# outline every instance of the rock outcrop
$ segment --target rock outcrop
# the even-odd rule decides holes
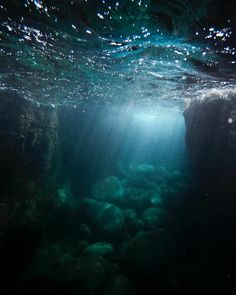
[[[195,176],[195,182],[197,182],[203,196],[202,203],[203,210],[210,210],[211,217],[216,213],[212,223],[218,224],[217,219],[228,218],[234,216],[234,208],[236,208],[236,201],[235,197],[236,191],[235,183],[236,167],[236,96],[235,92],[230,92],[223,95],[212,95],[202,101],[198,100],[191,103],[190,107],[186,110],[184,114],[186,125],[186,143],[189,154],[190,160]]]
[[[1,213],[0,218],[0,231],[2,236],[10,222],[20,224],[31,223],[36,216],[40,215],[55,197],[55,188],[57,164],[58,148],[57,126],[58,122],[57,110],[46,106],[41,106],[23,98],[14,92],[10,91],[0,91],[0,166],[1,188],[0,209]]]
[[[194,251],[209,263],[216,272],[218,277],[222,269],[232,269],[235,264],[235,253],[236,241],[235,237],[236,221],[236,188],[235,184],[236,166],[236,92],[229,92],[222,96],[212,95],[201,101],[197,100],[191,103],[189,108],[184,113],[186,125],[186,142],[192,167],[194,174],[194,187],[189,194],[188,204],[186,203],[186,212],[192,226],[192,239],[188,241]],[[221,277],[218,284],[226,284]]]
[[[216,96],[210,96],[202,101],[198,100],[192,102],[190,106],[184,113],[186,125],[186,143],[193,169],[199,178],[207,184],[215,186],[219,183],[220,185],[225,184],[231,184],[235,182],[236,164],[236,151],[235,147],[236,143],[236,94],[233,92],[224,97],[215,95]]]

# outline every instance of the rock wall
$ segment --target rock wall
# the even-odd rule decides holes
[[[58,138],[57,134],[58,116],[56,109],[40,106],[30,101],[24,99],[14,92],[8,91],[0,91],[0,168],[1,189],[0,206],[0,234],[3,234],[9,224],[14,223],[22,224],[31,222],[47,208],[46,204],[53,202],[55,195],[56,180],[58,160]]]
[[[189,194],[189,203],[187,206],[188,215],[193,224],[194,234],[192,240],[192,249],[199,249],[205,259],[215,265],[217,260],[216,269],[220,272],[225,269],[231,270],[235,262],[235,253],[236,241],[234,233],[236,228],[236,188],[235,184],[236,174],[236,96],[235,92],[230,92],[220,95],[214,94],[203,100],[197,100],[191,103],[189,107],[184,113],[186,125],[186,143],[194,175],[194,187],[191,194]]]
[[[217,188],[217,190],[221,187],[230,186],[234,184],[236,172],[236,97],[236,93],[232,92],[227,94],[223,97],[218,95],[212,95],[205,99],[192,102],[190,106],[184,113],[186,125],[186,143],[192,167],[198,178],[209,188]]]

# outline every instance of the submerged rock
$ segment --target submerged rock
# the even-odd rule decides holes
[[[138,232],[139,231],[144,229],[144,222],[140,219],[137,217],[137,213],[132,209],[126,209],[124,212],[125,217],[126,221],[126,223],[128,231],[130,234],[134,234]]]
[[[157,179],[162,180],[168,178],[169,174],[169,171],[165,168],[167,167],[161,166],[160,166],[156,168],[156,171]]]
[[[62,205],[67,206],[71,208],[76,207],[77,203],[76,199],[75,199],[71,190],[70,184],[66,183],[64,185],[60,186],[57,190],[57,201],[59,205]]]
[[[201,191],[202,197],[201,201],[194,200],[192,205],[195,209],[197,219],[200,212],[205,227],[218,227],[225,223],[225,228],[224,232],[230,232],[229,229],[235,222],[235,215],[236,201],[235,197],[236,191],[235,181],[236,169],[236,116],[236,95],[235,91],[223,91],[218,94],[210,95],[203,100],[198,100],[194,101],[190,104],[189,108],[185,110],[184,114],[186,125],[186,143],[192,168],[196,177],[195,181]]]
[[[87,241],[85,240],[78,240],[80,241],[72,242],[66,242],[54,244],[51,245],[46,249],[56,263],[62,259],[62,257],[70,256],[72,257],[76,257],[80,256],[83,250],[89,245]]]
[[[163,207],[163,201],[161,197],[159,192],[153,192],[155,193],[151,193],[150,198],[150,203],[154,206],[159,207]]]
[[[151,166],[153,165],[143,163],[143,164],[134,165],[130,165],[130,167],[129,167],[131,171],[135,173],[146,174],[154,172],[155,170],[154,166]]]
[[[123,236],[125,227],[124,217],[123,213],[120,208],[110,203],[104,202],[99,202],[92,199],[86,198],[80,199],[80,210],[81,214],[88,224],[92,226],[94,233],[108,240],[112,239],[116,240],[120,240]]]
[[[159,228],[161,228],[165,225],[168,215],[168,211],[164,209],[160,208],[149,208],[143,212],[143,220],[146,224],[148,229],[151,230]]]
[[[93,234],[91,230],[87,224],[86,223],[82,223],[80,226],[79,231],[79,235],[80,239],[84,239],[88,241],[92,241],[93,239]]]
[[[182,179],[183,178],[183,174],[179,171],[178,170],[174,170],[170,172],[169,176],[169,180],[173,181],[177,181]]]
[[[129,274],[133,277],[140,279],[155,279],[157,275],[170,266],[175,264],[179,260],[180,256],[180,249],[176,241],[172,235],[165,231],[153,230],[155,231],[139,232],[128,244],[123,251],[123,258],[124,266]]]
[[[24,98],[13,91],[4,91],[0,90],[0,142],[1,186],[0,209],[1,213],[0,220],[0,239],[4,233],[7,223],[11,222],[18,226],[35,222],[36,219],[40,220],[44,217],[48,207],[56,204],[56,178],[59,161],[56,161],[59,151],[59,145],[57,129],[58,125],[58,114],[57,109],[51,109],[46,106],[39,106],[31,101]]]
[[[148,206],[163,207],[163,201],[161,195],[160,190],[156,190],[154,191],[147,191],[142,194],[142,197],[146,200],[146,204],[150,205]]]
[[[89,255],[94,254],[102,256],[107,256],[113,253],[114,252],[114,248],[112,244],[110,243],[102,242],[99,242],[89,245],[84,249],[83,254]]]
[[[205,257],[209,257],[213,253],[217,260],[224,262],[228,269],[235,266],[235,254],[236,242],[234,234],[235,230],[236,218],[235,210],[236,206],[236,188],[235,184],[236,166],[236,91],[224,89],[217,91],[208,91],[204,99],[192,101],[189,107],[185,110],[184,114],[186,126],[186,144],[194,177],[194,187],[192,191],[192,197],[188,202],[189,217],[193,223],[195,228],[195,247],[200,244],[204,244],[201,251],[205,251]],[[222,266],[217,265],[213,268],[221,272]]]
[[[127,209],[124,211],[124,215],[127,221],[129,221],[133,220],[137,218],[137,214],[134,209]]]
[[[73,257],[77,257],[81,255],[82,252],[89,244],[87,240],[82,240],[78,241],[72,244],[68,250],[68,253],[72,255]]]
[[[137,290],[136,287],[132,281],[126,277],[122,275],[115,275],[117,276],[113,276],[106,285],[104,291],[103,290],[103,295],[133,295],[137,294]]]
[[[82,257],[79,257],[75,259],[67,261],[62,262],[58,268],[54,273],[52,277],[51,284],[51,289],[55,291],[66,292],[72,292],[72,294],[98,294],[101,290],[105,281],[106,275],[103,266],[102,262],[99,257],[93,256],[86,256]]]
[[[126,194],[125,205],[126,207],[134,209],[137,213],[142,212],[145,208],[149,207],[150,203],[149,199],[147,195],[143,190],[139,190],[129,189]]]
[[[145,191],[149,190],[150,191],[154,191],[158,189],[158,186],[156,181],[154,181],[147,176],[148,175],[136,174],[132,174],[127,180],[127,187],[133,188],[140,192],[143,190]],[[127,191],[126,189],[126,193],[127,195]]]
[[[94,199],[112,202],[113,201],[119,201],[123,199],[124,193],[123,186],[121,182],[117,177],[113,176],[109,176],[103,180],[100,181],[92,187],[92,196]]]
[[[74,257],[72,255],[68,254],[65,254],[61,256],[59,260],[59,263],[65,263],[73,261]]]
[[[197,176],[209,186],[217,186],[222,187],[222,184],[225,183],[230,185],[235,183],[236,163],[236,152],[235,148],[236,140],[236,120],[235,116],[236,104],[236,96],[235,92],[222,92],[223,93],[211,95],[203,100],[196,100],[191,103],[189,107],[185,110],[184,115],[186,126],[186,143],[190,159],[190,162]],[[222,177],[222,175],[227,175],[227,177]]]
[[[131,234],[135,234],[145,229],[145,225],[143,220],[141,219],[133,219],[135,220],[131,220],[127,225],[128,232]]]

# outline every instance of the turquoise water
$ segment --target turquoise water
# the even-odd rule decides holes
[[[196,92],[208,91],[215,88],[225,89],[233,87],[234,81],[235,55],[232,32],[234,21],[230,14],[230,6],[225,6],[226,14],[220,14],[221,3],[212,7],[211,1],[188,1],[161,2],[147,1],[72,1],[65,4],[55,1],[51,3],[39,1],[24,1],[17,3],[13,1],[4,1],[0,7],[2,16],[1,29],[1,66],[3,70],[0,79],[2,89],[15,89],[26,98],[43,103],[61,104],[65,103],[82,104],[109,103],[122,104],[129,103],[146,104],[152,107],[157,103],[183,106],[185,100],[191,100]],[[215,13],[218,17],[215,21],[210,14]]]
[[[234,176],[236,172],[235,155],[235,37],[235,5],[233,1],[191,0],[164,1],[160,0],[75,0],[71,1],[47,0],[2,0],[0,4],[0,151],[2,195],[0,199],[0,250],[4,274],[4,283],[10,294],[45,294],[49,293],[94,295],[127,294],[154,294],[170,288],[176,290],[184,288],[235,288],[235,201]]]

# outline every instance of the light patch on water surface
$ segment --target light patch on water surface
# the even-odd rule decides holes
[[[217,87],[215,88],[205,89],[196,93],[196,98],[200,100],[204,100],[206,99],[210,100],[221,99],[229,100],[236,95],[236,88],[234,87],[228,87],[223,89],[221,88]]]
[[[115,104],[120,105],[127,103],[152,105],[160,102],[164,105],[183,107],[185,99],[191,99],[195,97],[197,92],[216,88],[225,89],[235,85],[235,78],[233,74],[235,63],[235,48],[228,42],[232,37],[231,21],[228,17],[226,22],[217,26],[212,24],[202,29],[197,28],[189,35],[181,34],[181,30],[187,30],[186,19],[180,28],[175,27],[176,18],[173,14],[171,1],[158,5],[153,6],[152,1],[70,1],[64,6],[55,4],[51,6],[46,1],[36,0],[28,0],[18,4],[24,13],[16,20],[10,13],[11,9],[10,5],[0,5],[1,11],[6,11],[7,15],[0,26],[1,32],[1,41],[0,56],[4,72],[0,78],[0,88],[14,89],[27,99],[50,104]],[[169,16],[168,22],[175,26],[169,30],[161,17],[152,19],[152,12]],[[204,10],[189,7],[193,17],[205,11]],[[81,13],[81,17],[77,15],[76,11]],[[180,5],[179,9],[186,9]]]
[[[43,5],[41,1],[37,0],[33,0],[34,4],[38,7],[36,8],[42,9],[43,7]]]

